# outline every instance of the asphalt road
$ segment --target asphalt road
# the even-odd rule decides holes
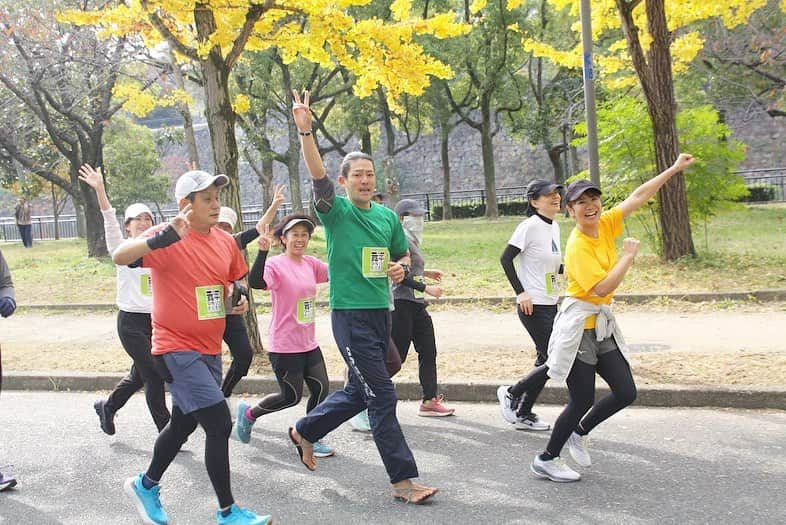
[[[416,417],[416,403],[406,402],[399,406],[400,420],[419,465],[422,481],[441,488],[431,505],[413,506],[393,501],[382,464],[370,437],[343,426],[324,440],[337,448],[338,456],[321,460],[314,474],[303,468],[285,434],[286,428],[304,411],[304,405],[262,418],[255,427],[251,444],[230,443],[234,494],[241,504],[258,512],[273,513],[276,524],[515,524],[548,523],[631,524],[652,523],[773,524],[786,522],[786,411],[773,411],[630,408],[615,416],[592,434],[591,450],[594,464],[577,484],[558,484],[533,478],[528,463],[543,447],[549,433],[516,432],[500,419],[497,405],[457,403],[457,417],[430,419]],[[92,405],[96,394],[4,392],[0,401],[0,468],[11,462],[20,486],[0,495],[0,524],[132,524],[141,523],[122,490],[123,479],[146,469],[156,433],[141,396],[137,396],[118,414],[118,434],[110,438],[100,432]],[[203,465],[203,436],[198,429],[162,481],[162,501],[174,525],[215,523],[216,502]],[[541,417],[552,422],[561,407],[540,406]]]

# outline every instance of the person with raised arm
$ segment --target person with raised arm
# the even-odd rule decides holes
[[[392,485],[392,497],[411,503],[421,503],[436,494],[438,490],[412,481],[419,476],[416,462],[403,434],[396,415],[397,396],[386,365],[390,298],[389,279],[395,283],[403,280],[410,268],[406,237],[396,214],[390,209],[372,203],[376,177],[372,158],[365,153],[353,152],[346,155],[341,164],[338,182],[346,191],[346,197],[336,196],[334,184],[327,176],[313,134],[308,91],[301,100],[299,93],[294,92],[293,114],[300,138],[303,157],[312,178],[314,208],[326,231],[330,288],[331,323],[337,346],[350,370],[349,381],[342,390],[335,391],[289,429],[289,437],[295,446],[303,464],[312,471],[317,467],[312,444],[367,407],[373,437]]]
[[[576,180],[568,186],[565,197],[569,214],[576,224],[566,244],[565,265],[567,284],[566,296],[556,317],[549,342],[547,366],[549,377],[559,382],[567,382],[569,402],[557,419],[545,450],[534,458],[530,468],[536,476],[559,482],[573,482],[581,479],[581,475],[566,464],[560,457],[563,446],[567,443],[571,457],[584,468],[592,465],[588,448],[588,434],[601,423],[633,402],[637,394],[630,367],[622,352],[625,342],[611,308],[614,293],[633,264],[639,248],[639,240],[632,238],[623,239],[621,256],[617,251],[615,239],[623,233],[623,220],[648,202],[669,179],[692,164],[695,158],[688,154],[680,154],[672,166],[635,189],[623,202],[607,211],[602,211],[601,189],[589,180]],[[595,402],[595,376],[597,372],[609,386],[610,392]]]

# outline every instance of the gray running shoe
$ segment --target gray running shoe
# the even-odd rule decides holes
[[[518,403],[518,399],[512,397],[508,391],[508,385],[502,385],[497,390],[497,396],[500,406],[501,413],[504,420],[514,425],[517,422],[516,411]]]
[[[17,485],[17,481],[12,477],[5,475],[0,471],[0,492],[13,488]]]
[[[591,466],[591,459],[588,450],[589,439],[588,435],[580,436],[574,431],[569,438],[567,444],[572,458],[581,466],[586,468]]]
[[[557,482],[575,482],[581,479],[580,474],[573,470],[559,457],[547,461],[541,459],[539,455],[534,458],[531,467],[531,471],[538,477]]]

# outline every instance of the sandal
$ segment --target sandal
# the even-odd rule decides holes
[[[288,436],[290,440],[294,445],[298,453],[301,462],[308,470],[313,471],[317,468],[314,465],[313,467],[304,461],[303,456],[304,456],[303,447],[302,443],[296,440],[293,435],[294,427],[289,427],[288,432]],[[313,458],[313,451],[312,453],[312,460]]]
[[[434,487],[428,487],[420,485],[415,485],[405,488],[393,488],[393,498],[396,500],[400,500],[406,503],[419,505],[424,503],[428,499],[437,493],[438,489]]]

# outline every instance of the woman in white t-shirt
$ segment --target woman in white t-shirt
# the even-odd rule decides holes
[[[123,265],[117,265],[117,292],[116,303],[118,307],[117,329],[123,348],[134,361],[129,374],[118,383],[106,400],[95,400],[94,408],[99,418],[100,427],[108,436],[115,433],[114,419],[116,412],[122,408],[132,395],[144,387],[146,400],[152,419],[160,432],[170,421],[170,413],[166,405],[164,383],[154,366],[151,351],[152,323],[151,319],[152,303],[152,284],[149,268],[133,268]],[[86,164],[79,169],[79,179],[95,190],[103,218],[107,248],[110,254],[123,242],[123,234],[105,190],[100,167],[96,169]],[[141,203],[133,203],[124,212],[124,226],[129,238],[136,238],[153,225],[153,215],[149,207]]]
[[[259,237],[259,252],[249,275],[249,284],[252,288],[270,290],[272,303],[272,314],[269,331],[268,355],[281,392],[266,395],[254,408],[243,402],[238,404],[236,421],[232,435],[244,444],[250,441],[252,427],[258,417],[297,405],[301,400],[304,383],[309,388],[310,394],[306,409],[307,413],[328,396],[329,381],[323,356],[315,337],[315,300],[317,284],[328,282],[328,269],[326,264],[315,257],[305,254],[315,226],[314,218],[303,214],[292,214],[284,217],[273,227],[272,236],[280,241],[284,252],[279,255],[267,259],[270,243],[268,234]],[[315,442],[314,455],[318,457],[328,457],[335,453],[333,448],[321,442]]]
[[[517,312],[520,320],[535,343],[537,355],[534,369],[513,386],[499,386],[497,393],[503,418],[520,429],[537,430],[548,430],[551,426],[541,421],[531,410],[548,379],[546,365],[548,344],[557,308],[559,293],[558,275],[562,272],[559,225],[555,219],[560,210],[562,186],[543,180],[535,179],[527,186],[528,211],[529,217],[520,223],[511,237],[501,257],[500,261],[507,277],[517,296]]]

